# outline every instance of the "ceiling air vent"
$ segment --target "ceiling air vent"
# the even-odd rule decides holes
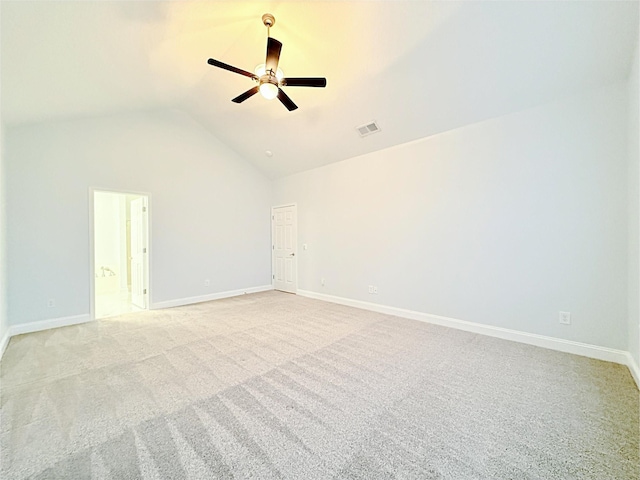
[[[364,137],[369,135],[380,131],[381,130],[377,123],[375,121],[371,121],[373,122],[356,127],[361,137]]]

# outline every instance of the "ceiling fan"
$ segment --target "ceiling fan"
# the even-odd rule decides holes
[[[259,92],[268,99],[278,98],[289,111],[296,110],[297,106],[281,88],[285,86],[310,87],[326,87],[326,78],[312,77],[285,78],[278,66],[282,43],[269,35],[270,29],[275,23],[274,15],[267,13],[262,16],[262,20],[267,29],[268,34],[266,60],[265,64],[257,67],[255,74],[232,66],[211,58],[207,61],[211,65],[249,77],[259,84],[231,100],[236,103],[241,103]]]

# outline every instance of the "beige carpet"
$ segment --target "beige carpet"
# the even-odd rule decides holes
[[[247,478],[324,479],[639,479],[639,395],[627,367],[276,292],[267,292],[172,309],[137,313],[76,326],[13,337],[1,363],[1,426],[0,477],[4,479],[170,479]]]

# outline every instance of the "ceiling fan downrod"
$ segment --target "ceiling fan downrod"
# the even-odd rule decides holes
[[[267,27],[268,38],[270,35],[270,29],[275,23],[275,18],[272,14],[268,13],[265,13],[262,17],[263,24]]]

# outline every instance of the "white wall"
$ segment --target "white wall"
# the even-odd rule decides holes
[[[121,211],[125,203],[126,196],[105,192],[95,192],[94,203],[94,223],[95,235],[94,239],[95,261],[95,267],[96,275],[101,274],[101,267],[109,267],[120,277],[122,276],[121,267],[121,257],[126,255],[121,248],[122,239],[126,237],[121,230],[126,218],[121,218]]]
[[[128,195],[120,193],[104,192],[96,191],[94,195],[94,214],[93,218],[94,228],[94,266],[96,294],[114,294],[127,291],[127,199]],[[112,271],[105,270],[107,268]]]
[[[63,122],[54,122],[6,129],[6,174],[12,181],[7,187],[8,255],[8,275],[11,280],[8,291],[9,320],[12,325],[39,320],[85,314],[90,311],[89,272],[89,188],[145,192],[151,194],[151,302],[155,303],[270,284],[270,227],[271,183],[246,162],[205,131],[187,115],[173,110]],[[56,299],[56,308],[47,308],[47,298]],[[204,288],[204,278],[211,278],[211,287]]]
[[[628,331],[628,349],[634,359],[636,365],[640,366],[640,227],[640,161],[639,156],[640,152],[639,91],[640,87],[639,72],[639,50],[637,46],[628,85],[628,125],[629,171],[628,175],[629,187],[629,289],[628,296],[629,308]]]
[[[275,181],[275,204],[298,202],[298,244],[308,243],[308,250],[299,249],[299,288],[311,291],[623,350],[627,350],[627,133],[626,84],[619,84],[561,101],[461,128],[397,147],[361,156]],[[571,311],[573,325],[567,326],[558,323],[558,310]],[[367,285],[378,285],[379,295],[367,294]]]

